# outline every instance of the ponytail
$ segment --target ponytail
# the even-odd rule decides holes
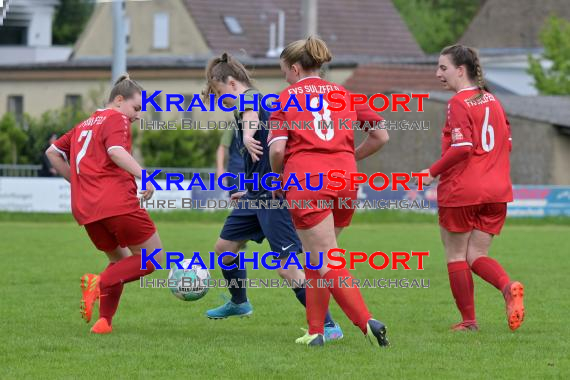
[[[332,55],[325,42],[317,36],[310,36],[305,40],[299,40],[292,42],[285,47],[280,56],[281,59],[290,66],[298,62],[304,70],[309,71],[320,69],[322,65],[332,60]]]

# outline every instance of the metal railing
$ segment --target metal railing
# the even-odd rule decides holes
[[[0,177],[40,177],[41,165],[22,165],[0,164]],[[166,179],[166,173],[178,173],[183,174],[186,179],[191,178],[194,173],[199,173],[202,178],[206,178],[211,173],[215,173],[215,168],[185,168],[164,167],[160,168],[145,168],[150,173],[157,169],[162,171],[154,178],[159,179]]]

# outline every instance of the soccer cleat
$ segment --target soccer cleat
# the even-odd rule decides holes
[[[369,341],[372,345],[380,347],[385,347],[389,346],[389,342],[386,335],[387,334],[386,327],[383,323],[379,321],[374,319],[370,319],[367,323],[367,332],[365,336]]]
[[[459,323],[453,325],[451,328],[452,331],[477,331],[480,329],[479,328],[476,321],[474,320],[469,320],[467,321],[463,321]]]
[[[210,319],[225,319],[229,317],[235,316],[240,317],[249,317],[253,312],[253,308],[249,301],[240,304],[236,304],[231,301],[227,301],[226,303],[216,308],[208,310],[205,315]]]
[[[95,302],[96,302],[100,295],[99,282],[99,276],[94,274],[85,274],[81,279],[82,299],[80,305],[80,310],[82,318],[88,323],[91,319],[93,310],[93,306]]]
[[[525,311],[524,306],[523,300],[524,294],[524,289],[523,285],[519,282],[515,281],[508,284],[504,291],[503,291],[505,299],[506,305],[506,311],[508,324],[510,329],[514,331],[519,328],[524,320]]]
[[[326,326],[325,324],[324,331],[324,335],[325,341],[329,341],[340,340],[343,338],[343,332],[340,326],[336,323],[332,326]]]
[[[101,318],[97,320],[97,322],[91,327],[91,332],[97,334],[108,334],[112,332],[112,327],[107,321],[105,318]]]
[[[324,346],[325,338],[325,336],[321,334],[312,334],[312,335],[307,332],[309,331],[305,329],[301,329],[306,332],[305,335],[295,340],[295,343],[299,344],[303,344],[309,346]]]

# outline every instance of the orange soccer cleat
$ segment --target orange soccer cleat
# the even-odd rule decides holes
[[[105,318],[100,318],[96,322],[91,329],[91,332],[97,334],[108,334],[112,332],[112,327],[107,321]]]
[[[525,313],[523,300],[524,294],[524,287],[520,282],[516,281],[514,282],[510,282],[505,288],[503,292],[505,297],[507,318],[508,324],[510,329],[514,331],[519,328],[524,320]]]
[[[477,331],[480,329],[479,328],[476,321],[474,320],[471,320],[467,321],[463,321],[454,325],[451,327],[451,331]]]
[[[82,318],[88,323],[91,319],[94,305],[100,295],[99,284],[99,276],[94,274],[85,274],[81,279],[82,299],[80,305],[80,309]]]

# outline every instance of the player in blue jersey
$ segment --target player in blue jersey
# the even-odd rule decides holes
[[[225,94],[235,95],[238,99],[234,101],[228,98],[224,99],[225,105],[229,107],[236,105],[237,110],[233,112],[239,128],[236,137],[245,165],[245,178],[253,178],[253,173],[259,173],[260,182],[263,175],[270,172],[269,151],[267,143],[269,130],[262,125],[269,120],[269,113],[260,106],[258,112],[254,111],[252,103],[256,94],[260,102],[263,96],[252,85],[252,81],[248,72],[240,62],[225,52],[224,54],[210,61],[206,70],[207,86],[204,95],[208,96],[212,93],[218,96]],[[260,244],[266,237],[272,249],[282,261],[282,265],[277,271],[282,278],[300,283],[305,277],[303,271],[293,265],[286,269],[282,268],[285,261],[291,254],[299,254],[303,252],[301,242],[297,235],[288,210],[284,208],[274,209],[259,209],[235,208],[227,218],[215,247],[216,255],[225,252],[238,252],[250,239]],[[208,310],[206,314],[210,319],[222,319],[232,316],[248,316],[252,314],[253,309],[248,299],[245,287],[228,287],[232,299],[217,308]],[[257,191],[252,184],[246,183],[247,191],[235,192],[231,199],[272,200],[272,193],[259,184]],[[223,262],[227,265],[236,264],[236,268],[222,271],[224,278],[229,281],[234,280],[239,284],[238,280],[247,278],[246,269],[239,270],[239,258],[225,256]],[[340,339],[344,336],[339,325],[334,323],[328,311],[325,318],[325,340],[335,340]],[[306,306],[305,287],[292,289],[300,303]],[[244,94],[244,111],[240,113],[239,94]]]

